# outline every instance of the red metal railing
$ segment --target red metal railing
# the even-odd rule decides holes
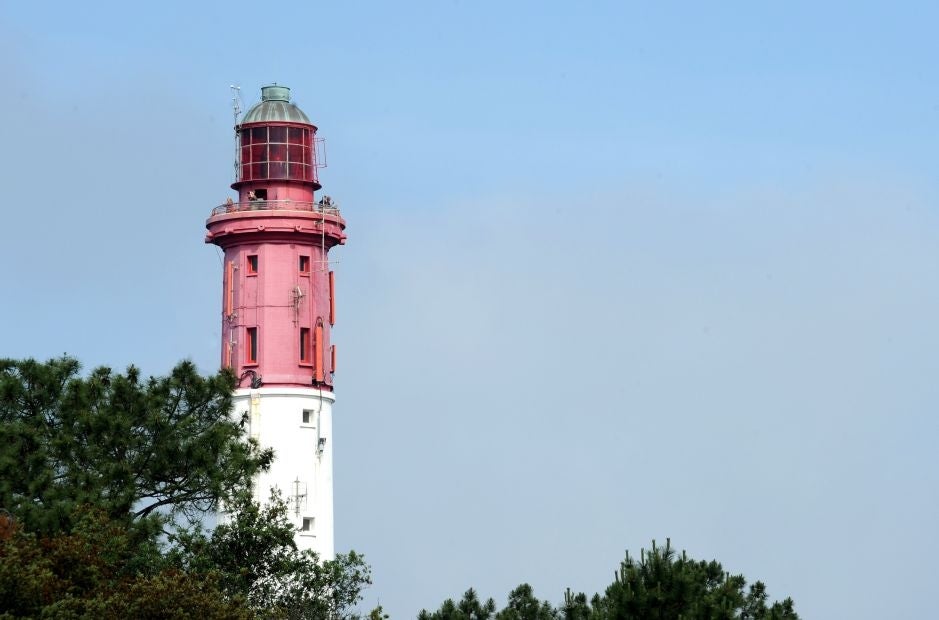
[[[340,217],[339,207],[335,203],[309,202],[286,200],[254,200],[254,201],[226,203],[214,208],[211,213],[212,217],[225,214],[252,211],[296,211],[311,212]]]

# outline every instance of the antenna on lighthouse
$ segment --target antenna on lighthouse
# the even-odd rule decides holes
[[[241,152],[238,131],[239,121],[243,106],[243,102],[241,96],[241,89],[239,85],[233,84],[229,86],[232,93],[232,106],[234,121],[235,144],[234,146],[235,152],[234,163],[236,179],[240,180],[241,162]]]
[[[232,92],[232,104],[234,120],[234,124],[238,125],[240,115],[242,111],[243,102],[241,96],[241,89],[239,85],[232,84],[230,88]]]

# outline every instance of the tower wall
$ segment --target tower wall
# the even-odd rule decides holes
[[[311,386],[317,373],[316,367],[318,348],[323,350],[323,385],[332,386],[331,311],[335,303],[330,290],[330,271],[327,248],[290,231],[281,240],[271,231],[267,234],[253,235],[225,248],[222,300],[223,309],[222,324],[221,362],[224,367],[258,372],[265,384]],[[256,350],[251,350],[247,329],[258,329],[255,338]],[[316,341],[316,333],[321,333],[322,344]],[[293,218],[287,218],[286,227],[291,227]],[[270,227],[272,223],[266,220],[262,226]]]
[[[262,387],[258,389],[241,389],[235,392],[234,416],[247,418],[249,436],[257,440],[262,448],[273,448],[275,452],[274,462],[270,470],[257,477],[254,487],[255,497],[262,502],[269,499],[271,489],[278,491],[289,507],[288,515],[297,532],[295,538],[298,548],[314,550],[323,559],[332,559],[334,555],[333,503],[332,496],[332,411],[334,399],[330,392],[304,388]]]
[[[288,502],[299,549],[313,549],[326,559],[333,558],[332,431],[333,382],[336,354],[330,338],[335,316],[334,277],[329,265],[328,250],[345,242],[345,222],[328,196],[316,201],[315,192],[321,187],[316,173],[316,128],[301,110],[290,102],[288,88],[274,85],[262,88],[262,101],[250,109],[236,131],[239,142],[236,182],[232,185],[239,197],[215,208],[206,222],[206,242],[219,246],[224,252],[222,281],[221,362],[239,377],[233,414],[238,419],[247,414],[250,436],[275,453],[271,470],[258,476],[254,483],[255,500],[266,503],[273,488]]]

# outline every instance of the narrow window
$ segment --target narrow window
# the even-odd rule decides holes
[[[314,522],[314,518],[310,517],[304,517],[302,521],[301,531],[306,532],[310,532],[313,530]]]
[[[256,275],[258,272],[259,263],[258,259],[258,255],[247,255],[247,275]]]
[[[302,424],[312,424],[313,414],[312,410],[302,410]]]
[[[335,276],[333,271],[329,271],[328,276],[329,298],[329,322],[331,326],[335,324],[336,303],[335,298]]]
[[[299,272],[302,274],[310,274],[310,257],[301,255],[299,258]]]
[[[227,269],[225,279],[225,291],[226,289],[224,316],[227,317],[231,317],[233,313],[234,276],[234,261],[229,261],[227,264]]]
[[[258,327],[250,327],[246,329],[247,336],[246,349],[246,355],[245,364],[256,364],[258,359]]]
[[[299,342],[300,362],[302,364],[309,364],[311,361],[311,344],[310,340],[311,332],[310,328],[300,328],[299,336],[300,340]]]
[[[323,384],[325,380],[324,355],[323,326],[321,321],[319,321],[315,328],[313,346],[315,350],[314,374],[315,384],[318,385]]]

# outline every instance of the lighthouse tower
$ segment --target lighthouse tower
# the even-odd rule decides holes
[[[221,365],[232,369],[239,379],[235,395],[235,417],[247,416],[249,436],[275,451],[274,464],[255,481],[255,498],[263,504],[275,487],[288,503],[299,549],[314,549],[322,559],[333,559],[332,416],[336,350],[329,337],[335,319],[334,275],[328,258],[330,248],[345,243],[344,221],[330,197],[314,195],[321,187],[317,176],[316,127],[292,101],[288,87],[276,85],[262,87],[261,102],[249,109],[235,128],[238,142],[235,182],[231,185],[239,197],[214,209],[207,221],[206,243],[218,245],[224,252],[221,323]]]

